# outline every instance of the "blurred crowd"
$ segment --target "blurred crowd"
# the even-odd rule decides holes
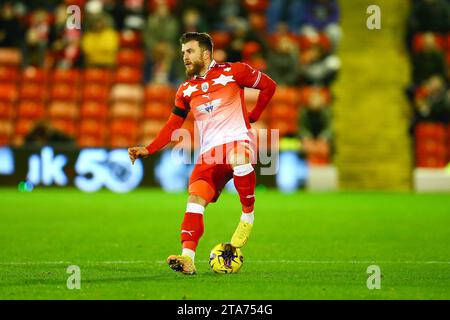
[[[341,36],[339,7],[336,0],[192,0],[188,1],[174,0],[30,0],[2,1],[0,8],[0,47],[16,48],[22,52],[22,69],[32,66],[49,70],[68,69],[104,68],[113,70],[121,65],[121,45],[126,34],[138,35],[136,51],[131,59],[142,60],[140,68],[140,82],[143,86],[158,84],[177,86],[186,78],[177,40],[182,33],[190,31],[207,32],[211,34],[215,43],[214,58],[218,61],[243,61],[268,74],[282,87],[297,87],[298,99],[294,100],[296,112],[296,126],[287,126],[281,134],[299,137],[305,141],[304,147],[321,150],[325,147],[328,158],[331,138],[331,112],[332,96],[329,89],[340,68],[340,62],[337,53]],[[74,11],[66,12],[69,5],[77,5],[81,10],[81,28],[67,28],[67,20],[73,21]],[[308,94],[301,97],[304,87]]]
[[[450,0],[411,0],[411,10],[407,22],[407,47],[409,52],[411,69],[411,83],[407,90],[407,94],[411,104],[413,112],[411,123],[411,132],[415,138],[416,146],[416,166],[422,166],[443,167],[450,158],[450,109]]]

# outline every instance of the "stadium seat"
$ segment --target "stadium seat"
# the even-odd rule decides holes
[[[413,51],[415,52],[419,52],[423,50],[425,41],[424,40],[424,33],[416,33],[413,38]],[[437,48],[442,51],[445,49],[445,38],[442,36],[438,34],[434,34],[435,42]]]
[[[63,84],[61,83],[68,84],[74,86],[78,84],[80,79],[80,71],[75,69],[57,69],[53,71],[52,78],[53,83],[58,84]]]
[[[276,91],[271,101],[271,103],[282,103],[296,105],[299,103],[299,92],[298,88],[293,87],[279,86]]]
[[[244,0],[243,3],[244,6],[248,11],[253,12],[264,12],[266,9],[268,5],[268,0]]]
[[[155,120],[146,120],[141,123],[140,130],[140,134],[139,134],[142,139],[149,139],[148,137],[156,136],[165,124],[167,122],[160,120]],[[151,141],[149,140],[146,142],[148,143]]]
[[[54,83],[53,87],[51,89],[51,100],[67,101],[71,101],[73,102],[78,100],[78,89],[74,86],[67,83]]]
[[[252,59],[252,55],[256,53],[259,53],[261,50],[262,49],[260,44],[254,41],[249,41],[244,44],[244,45],[241,52],[242,56],[242,59],[247,61]]]
[[[20,137],[22,137],[26,135],[30,132],[34,125],[36,121],[36,120],[31,119],[19,118],[16,122],[15,126],[14,135]]]
[[[66,134],[75,138],[77,130],[76,121],[72,119],[68,119],[54,118],[55,119],[50,119],[51,124],[53,128]]]
[[[67,119],[77,119],[78,117],[79,112],[77,104],[73,102],[59,101],[52,101],[48,107],[48,109],[47,113],[50,118]]]
[[[4,120],[0,119],[0,146],[9,144],[10,138],[13,132],[13,126],[12,122],[8,120]]]
[[[134,139],[138,136],[137,135],[139,129],[139,125],[138,121],[131,119],[113,119],[110,123],[110,136],[125,136],[130,137]]]
[[[173,87],[165,85],[147,85],[145,88],[145,98],[146,102],[157,102],[168,103],[172,105],[174,104],[176,91]]]
[[[416,167],[429,168],[443,168],[447,165],[446,159],[440,156],[434,155],[427,155],[425,156],[416,158]]]
[[[218,31],[214,31],[210,34],[214,44],[214,48],[215,50],[220,49],[225,49],[229,44],[231,40],[231,35],[229,32],[217,30]]]
[[[141,35],[139,32],[132,30],[123,30],[120,34],[120,47],[123,48],[139,48],[141,45]]]
[[[91,147],[100,147],[105,146],[105,139],[102,137],[95,136],[91,135],[82,135],[77,138],[77,142],[78,146],[82,148]]]
[[[18,96],[18,93],[17,88],[15,84],[10,84],[2,83],[4,84],[0,84],[0,101],[13,102],[15,102]]]
[[[45,114],[45,106],[43,103],[32,101],[20,101],[20,102],[17,109],[17,117],[20,119],[29,119],[36,120],[44,118]]]
[[[249,15],[250,26],[255,30],[259,32],[264,34],[266,32],[267,26],[267,22],[266,17],[264,12],[251,12]]]
[[[310,48],[311,46],[316,45],[320,45],[326,51],[330,51],[331,47],[331,43],[328,37],[323,33],[319,33],[315,34],[302,35],[298,38],[300,49],[300,50],[304,51]]]
[[[22,55],[20,49],[6,48],[0,48],[0,65],[5,65],[19,67],[21,63],[22,59]]]
[[[141,117],[141,106],[138,104],[130,102],[116,102],[112,104],[110,112],[110,117],[113,118],[134,119],[137,120]]]
[[[171,113],[172,106],[164,103],[158,102],[147,102],[144,108],[144,118],[148,119],[163,120],[167,120],[169,117]]]
[[[89,84],[93,83],[101,85],[110,85],[113,79],[113,75],[111,70],[99,68],[88,68],[84,70],[83,75],[83,85],[85,86]]]
[[[416,139],[420,139],[429,138],[444,141],[446,137],[446,129],[444,125],[443,124],[433,123],[429,123],[423,122],[425,123],[418,123],[415,128],[415,133]]]
[[[16,67],[10,66],[4,66],[0,65],[0,83],[15,83],[18,81],[19,77],[19,71]]]
[[[46,83],[48,79],[48,75],[46,71],[42,69],[40,69],[33,67],[28,67],[22,71],[22,84],[29,83],[36,83],[42,85],[46,84]]]
[[[106,85],[102,85],[94,83],[89,84],[85,85],[84,86],[82,90],[82,100],[85,101],[96,101],[104,103],[107,103],[109,99],[110,89],[110,87]]]
[[[38,83],[25,83],[21,86],[20,91],[20,99],[22,100],[26,100],[38,102],[43,102],[46,100],[47,92],[45,85]]]
[[[82,104],[80,112],[80,117],[86,119],[91,119],[106,120],[108,116],[108,105],[104,103],[96,101],[87,101]]]
[[[135,49],[121,49],[117,54],[117,64],[119,67],[124,66],[126,66],[138,68],[142,68],[144,61],[145,58],[143,50]]]
[[[79,124],[78,132],[78,136],[80,137],[84,136],[97,137],[98,139],[102,139],[107,135],[108,131],[108,127],[106,122],[102,120],[96,119],[82,119]]]
[[[141,83],[142,77],[142,73],[141,69],[137,68],[125,67],[120,67],[116,69],[115,79],[115,83],[136,84]]]
[[[112,148],[126,148],[132,146],[136,144],[136,138],[122,135],[111,135],[109,139],[109,146]]]
[[[310,86],[312,87],[304,87],[300,89],[299,95],[298,97],[300,106],[301,105],[308,105],[311,98],[311,95],[316,94],[320,94],[320,95],[324,100],[324,104],[329,104],[331,101],[331,94],[328,87],[316,87]]]
[[[14,105],[10,102],[0,101],[0,120],[8,120],[13,118],[14,116]]]
[[[278,120],[293,121],[297,121],[298,117],[298,110],[297,106],[293,104],[281,103],[272,103],[269,110],[269,115],[270,119]]]
[[[113,102],[130,102],[138,104],[142,102],[144,97],[144,91],[142,85],[122,84],[117,84],[112,87],[110,95],[110,100]]]
[[[274,120],[271,119],[269,123],[269,129],[278,129],[279,131],[279,136],[280,138],[288,134],[296,134],[298,131],[297,121],[288,121],[276,119]]]

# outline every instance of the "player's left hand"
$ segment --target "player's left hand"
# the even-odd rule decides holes
[[[128,153],[131,161],[134,166],[134,164],[135,160],[139,158],[145,158],[149,156],[149,151],[144,147],[132,147],[128,149]]]

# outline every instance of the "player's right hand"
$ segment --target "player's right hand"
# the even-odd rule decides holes
[[[134,166],[134,164],[135,160],[139,158],[145,158],[149,156],[149,154],[148,150],[144,147],[132,147],[128,149],[128,153],[131,161]]]

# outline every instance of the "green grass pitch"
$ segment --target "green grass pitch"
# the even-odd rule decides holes
[[[168,255],[180,253],[179,228],[185,210],[186,194],[169,194],[157,189],[141,189],[128,194],[115,194],[105,191],[93,194],[86,194],[74,189],[37,189],[31,193],[21,193],[13,189],[0,189],[0,299],[357,299],[450,299],[450,196],[446,194],[378,193],[339,192],[335,193],[299,193],[284,195],[277,192],[260,190],[257,194],[254,231],[248,245],[242,249],[246,261],[239,274],[217,275],[211,272],[207,263],[210,249],[217,243],[229,240],[239,220],[240,206],[237,195],[224,193],[216,204],[209,205],[205,213],[205,232],[197,251],[196,262],[198,275],[186,276],[172,272],[164,262]],[[66,285],[69,264],[81,267],[81,290],[69,290]],[[378,265],[381,270],[381,289],[369,290],[366,285],[369,265]]]

